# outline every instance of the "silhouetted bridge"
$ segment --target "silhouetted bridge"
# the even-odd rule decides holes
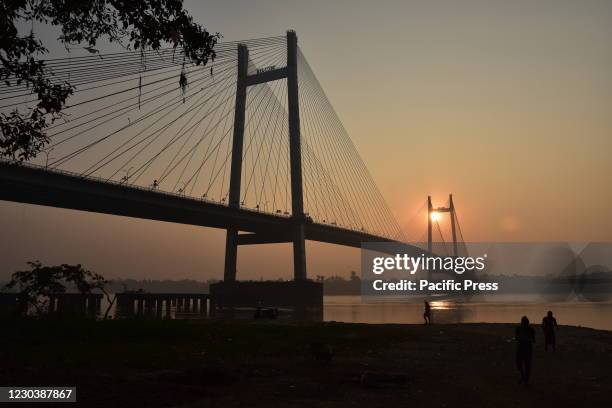
[[[237,246],[284,242],[293,244],[294,280],[306,280],[305,239],[359,248],[363,242],[394,242],[402,244],[408,254],[421,255],[425,250],[411,245],[387,205],[299,47],[295,32],[289,30],[285,36],[217,44],[215,61],[205,67],[193,65],[181,50],[167,49],[142,53],[132,52],[63,58],[45,62],[54,74],[51,81],[67,81],[76,86],[61,119],[48,128],[49,143],[38,157],[27,163],[0,162],[0,200],[224,229],[227,229],[224,282],[236,281]],[[26,85],[0,85],[0,110],[36,103]],[[428,242],[432,241],[432,225],[430,220]]]
[[[292,217],[262,212],[246,208],[237,208],[206,200],[140,187],[88,177],[21,164],[0,162],[0,200],[92,212],[223,229],[232,228],[242,231],[250,232],[238,235],[238,244],[251,244],[291,242],[290,230],[296,223]],[[380,241],[392,241],[391,239],[335,226],[304,221],[305,239],[354,247],[360,247],[362,242]]]

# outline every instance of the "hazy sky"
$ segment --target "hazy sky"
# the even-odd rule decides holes
[[[415,237],[424,224],[408,222],[430,193],[440,206],[452,191],[467,241],[612,240],[611,188],[612,107],[612,1],[597,1],[235,1],[186,1],[186,8],[211,31],[220,31],[227,41],[285,34],[285,29],[296,29],[300,46],[399,221]],[[222,276],[224,235],[222,231],[6,203],[0,205],[3,240],[0,279],[33,258],[48,263],[79,262],[110,277],[203,279]],[[290,277],[290,248],[282,246],[239,248],[239,278]],[[359,267],[358,251],[329,245],[308,245],[309,275],[343,273]]]

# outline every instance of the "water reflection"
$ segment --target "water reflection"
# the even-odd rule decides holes
[[[553,310],[560,324],[567,325],[584,326],[599,329],[612,330],[612,302],[583,302],[577,301],[557,303],[536,303],[514,296],[513,301],[495,302],[461,302],[449,300],[432,301],[433,323],[517,323],[523,315],[527,315],[533,322],[539,323],[548,310]],[[400,323],[419,324],[423,323],[423,302],[407,302],[403,300],[388,300],[370,303],[362,303],[362,298],[358,296],[326,296],[324,300],[324,320],[332,321],[380,324],[385,323]]]

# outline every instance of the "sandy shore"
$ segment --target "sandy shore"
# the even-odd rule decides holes
[[[612,332],[565,326],[559,328],[557,353],[544,353],[541,332],[537,331],[532,380],[529,386],[519,384],[514,362],[513,324],[432,325],[375,325],[320,323],[141,321],[77,322],[29,321],[5,321],[0,339],[0,385],[76,385],[79,405],[113,407],[131,406],[236,407],[252,406],[297,407],[378,407],[403,406],[428,407],[612,407]]]

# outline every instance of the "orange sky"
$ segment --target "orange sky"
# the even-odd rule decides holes
[[[612,240],[612,218],[607,209],[612,200],[610,151],[612,147],[612,1],[442,1],[420,2],[393,1],[373,2],[351,1],[226,1],[186,2],[186,8],[211,31],[221,31],[228,40],[284,34],[287,27],[297,30],[300,46],[395,214],[413,238],[421,235],[423,225],[406,224],[430,193],[436,205],[443,205],[449,192],[453,192],[465,238],[473,241]],[[0,218],[5,236],[0,267],[9,272],[21,267],[26,260],[37,259],[47,263],[80,262],[111,277],[198,278],[221,277],[224,234],[220,231],[5,203],[0,204]],[[239,275],[243,278],[290,276],[289,246],[240,248]],[[309,275],[343,273],[359,267],[358,251],[331,246],[309,245]]]

